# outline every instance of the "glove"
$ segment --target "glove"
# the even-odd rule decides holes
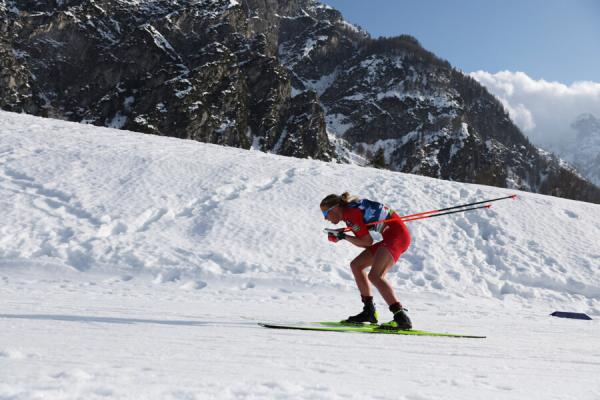
[[[333,232],[329,232],[328,235],[328,240],[334,243],[335,243],[346,238],[346,234],[342,232],[338,232],[334,233]]]

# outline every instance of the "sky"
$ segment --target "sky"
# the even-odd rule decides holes
[[[600,81],[600,0],[462,0],[424,0],[414,1],[386,0],[355,1],[349,0],[325,0],[324,2],[341,11],[346,20],[361,26],[374,37],[409,34],[417,38],[424,47],[467,73],[479,70],[493,72],[507,70],[524,72],[533,78],[570,84],[576,81]]]
[[[544,146],[562,140],[571,140],[575,134],[570,125],[581,113],[590,113],[600,118],[600,1],[594,0],[421,0],[417,1],[385,0],[354,1],[350,0],[324,0],[323,2],[342,12],[346,20],[360,26],[373,37],[407,34],[414,36],[424,47],[482,83],[503,102],[513,120],[537,145]]]

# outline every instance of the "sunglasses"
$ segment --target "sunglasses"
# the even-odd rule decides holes
[[[335,205],[326,210],[322,211],[324,218],[327,218],[328,214],[332,211],[333,208],[337,207],[337,205]]]

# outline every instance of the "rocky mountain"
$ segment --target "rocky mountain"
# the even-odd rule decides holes
[[[576,167],[579,172],[587,179],[597,186],[600,186],[600,119],[589,113],[585,113],[580,115],[570,126],[577,132],[576,140],[553,147],[552,149],[555,153]]]
[[[271,152],[284,155],[373,166],[453,180],[508,187],[600,203],[600,191],[550,155],[531,145],[509,118],[502,105],[479,84],[423,48],[410,36],[374,39],[364,31],[344,21],[340,12],[312,0],[0,0],[0,105],[2,109],[144,132]]]

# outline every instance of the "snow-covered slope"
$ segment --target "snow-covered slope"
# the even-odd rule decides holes
[[[449,182],[400,173],[277,156],[264,153],[0,112],[0,398],[361,398],[368,397],[420,399],[451,398],[595,398],[600,392],[595,373],[600,363],[597,320],[600,316],[600,205],[519,192],[519,199],[495,203],[490,210],[409,223],[414,243],[388,275],[418,328],[489,335],[483,342],[270,331],[255,326],[258,320],[337,320],[359,310],[359,301],[348,264],[358,252],[347,243],[329,244],[321,230],[325,226],[318,205],[324,195],[346,191],[388,203],[405,214],[511,194],[498,188]],[[589,322],[555,320],[546,315],[557,308],[585,312],[597,319]],[[383,316],[387,313],[381,298],[375,297]]]

